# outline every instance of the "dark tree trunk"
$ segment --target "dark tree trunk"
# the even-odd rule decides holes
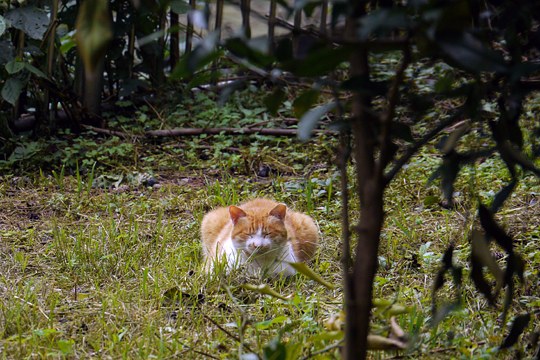
[[[179,34],[179,18],[178,14],[171,10],[169,13],[170,19],[170,27],[172,28],[172,32],[170,36],[170,60],[169,62],[171,67],[171,71],[173,70],[177,63],[180,57],[179,46],[180,41]]]
[[[373,282],[377,268],[377,257],[380,238],[380,234],[384,219],[383,203],[384,185],[381,167],[376,164],[376,152],[378,147],[376,131],[378,119],[367,113],[366,109],[370,107],[371,101],[367,95],[356,93],[353,98],[352,107],[352,132],[354,145],[352,155],[355,159],[357,182],[357,195],[360,200],[360,217],[359,224],[353,229],[358,239],[349,283],[345,287],[346,331],[345,359],[361,360],[366,358],[368,345],[367,340],[369,334],[373,286]],[[368,52],[366,48],[359,46],[355,50],[350,59],[350,76],[369,79],[369,73]],[[347,20],[346,29],[346,35],[352,39],[356,38],[356,20],[365,13],[364,2],[358,2]]]

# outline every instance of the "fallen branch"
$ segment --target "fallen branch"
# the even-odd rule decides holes
[[[253,134],[277,136],[297,136],[297,129],[260,128],[178,128],[176,129],[155,130],[144,132],[145,136],[152,137],[183,136],[189,136],[206,134],[209,135],[216,135],[220,134],[229,135],[249,135]],[[335,132],[327,130],[314,130],[313,133],[317,134],[321,133],[330,134],[335,134]]]
[[[221,134],[226,135],[251,135],[256,134],[274,136],[297,136],[297,129],[275,128],[257,128],[253,127],[237,128],[181,128],[171,129],[153,130],[147,131],[141,134],[132,134],[125,132],[95,127],[87,125],[82,126],[87,130],[101,134],[125,138],[152,137],[168,137],[191,136],[195,136],[204,134],[209,135],[217,135]],[[317,129],[312,131],[315,134],[328,134],[337,135],[337,132],[330,130],[325,130]]]

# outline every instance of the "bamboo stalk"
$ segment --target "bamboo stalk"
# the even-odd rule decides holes
[[[193,34],[193,23],[190,16],[188,16],[188,21],[186,33],[185,49],[185,53],[187,53],[191,52],[192,48]],[[196,10],[196,0],[190,0],[190,6],[192,10]]]
[[[218,40],[221,40],[221,30],[223,18],[223,14],[224,0],[217,0],[216,5],[216,11],[215,24],[214,29],[219,32],[218,33]]]
[[[271,54],[275,53],[274,52],[275,44],[275,33],[276,13],[276,9],[277,1],[275,0],[271,0],[268,21],[268,52]]]
[[[169,63],[172,71],[176,65],[180,57],[179,46],[180,39],[179,38],[179,18],[178,14],[171,10],[169,11],[170,23],[170,28],[169,26],[170,34],[170,54]]]
[[[128,41],[128,54],[129,58],[128,67],[128,78],[132,79],[133,75],[134,56],[135,52],[135,26],[134,22],[131,26]]]
[[[218,41],[221,40],[221,30],[223,18],[223,12],[224,0],[217,0],[216,5],[216,10],[215,25],[214,29],[218,32]],[[212,84],[213,84],[217,83],[218,79],[217,72],[218,74],[218,67],[217,60],[216,60],[212,63],[211,70],[211,80]]]
[[[55,47],[56,37],[57,19],[59,0],[52,1],[52,6],[50,18],[50,26],[48,30],[48,39],[47,62],[46,74],[49,79],[52,79],[55,62]],[[45,88],[44,93],[44,109],[43,113],[49,123],[49,127],[52,128],[54,126],[55,102],[51,100],[51,95],[49,90]]]
[[[319,30],[321,34],[326,35],[327,22],[328,8],[328,0],[324,0],[322,3],[321,10],[320,23]]]
[[[242,21],[242,25],[245,32],[245,34],[247,38],[251,38],[250,16],[251,10],[251,1],[249,0],[241,0],[241,5]]]
[[[293,53],[295,57],[297,56],[299,52],[300,40],[299,34],[300,34],[302,18],[302,11],[300,10],[296,10],[294,17],[293,39]]]

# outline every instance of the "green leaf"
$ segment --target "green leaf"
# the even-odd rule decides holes
[[[495,303],[495,299],[491,291],[491,285],[487,281],[484,276],[482,272],[482,263],[473,253],[471,256],[471,270],[470,275],[472,280],[476,287],[486,298],[492,307]]]
[[[248,60],[252,64],[264,68],[269,66],[273,63],[273,58],[254,48],[247,43],[244,39],[238,38],[231,38],[226,41],[225,46],[231,53],[243,59]]]
[[[210,72],[201,72],[194,74],[193,79],[192,77],[186,87],[188,89],[192,89],[202,85],[209,84],[212,80],[212,73]],[[233,93],[228,94],[223,92],[222,90],[223,94],[220,97],[220,101],[227,102],[223,100],[227,100],[229,99],[225,99],[226,95],[230,95]],[[180,70],[179,72],[176,74],[180,74]]]
[[[273,92],[264,98],[264,103],[272,116],[276,116],[279,109],[281,105],[286,98],[286,94],[282,87],[279,86],[275,88]]]
[[[480,222],[482,227],[488,235],[495,239],[496,242],[509,254],[513,254],[513,240],[495,221],[491,213],[482,203],[479,207],[479,214]]]
[[[515,317],[513,322],[511,326],[510,332],[504,340],[499,349],[505,349],[510,347],[514,345],[517,341],[519,337],[527,327],[529,323],[531,318],[530,314],[526,313],[526,314],[519,315]]]
[[[312,109],[303,115],[298,125],[298,138],[302,141],[306,141],[310,139],[312,130],[315,129],[320,119],[328,112],[335,108],[336,103],[332,102]]]
[[[495,290],[496,294],[498,290],[502,287],[504,283],[504,273],[498,265],[495,258],[492,255],[489,248],[488,243],[483,235],[480,231],[474,230],[472,234],[471,239],[472,248],[471,250],[472,254],[480,264],[482,267],[486,266],[494,277],[497,283],[497,289]]]
[[[224,106],[227,101],[228,101],[230,97],[234,92],[244,88],[246,84],[245,83],[245,82],[241,80],[237,80],[229,83],[222,89],[219,95],[219,98],[217,102],[219,106]],[[209,74],[210,76],[207,80],[206,83],[207,84],[211,81],[211,74]],[[193,82],[193,79],[190,83],[190,86]],[[199,73],[196,77],[200,77]]]
[[[311,269],[304,263],[300,263],[298,262],[294,263],[292,262],[288,264],[290,265],[298,272],[330,289],[335,289],[335,286],[332,284],[323,279],[320,275],[316,273]]]
[[[41,337],[46,337],[58,334],[63,332],[57,330],[53,328],[47,328],[45,329],[37,329],[33,331],[33,334],[38,336]]]
[[[410,312],[412,308],[402,305],[398,304],[388,300],[382,299],[373,299],[373,305],[377,310],[378,313],[383,313],[387,315],[392,316]]]
[[[5,66],[5,68],[9,75],[10,74],[15,74],[21,71],[25,67],[24,62],[19,61],[16,59],[11,60],[13,61],[8,62]]]
[[[33,142],[27,142],[18,146],[11,154],[8,160],[12,162],[26,160],[31,158],[38,153],[43,150],[43,144],[35,141]]]
[[[293,108],[294,114],[297,118],[301,118],[318,100],[320,93],[319,91],[311,89],[305,91],[296,98],[293,103]]]
[[[269,285],[265,284],[257,285],[249,284],[245,284],[241,286],[241,287],[247,290],[253,291],[262,294],[271,296],[288,302],[289,298],[280,294],[270,287]]]
[[[14,106],[19,98],[20,95],[26,84],[25,82],[17,78],[11,77],[5,82],[3,87],[1,93],[2,98]]]
[[[329,48],[317,49],[307,55],[306,59],[300,60],[292,60],[283,64],[284,69],[290,71],[296,75],[299,76],[313,77],[326,75],[330,72],[335,70],[341,63],[347,61],[351,52],[351,49],[347,47],[333,48],[334,47]]]
[[[163,30],[159,30],[151,33],[145,36],[141,37],[137,39],[138,41],[139,46],[144,46],[155,42],[159,39],[165,36],[165,31]]]
[[[184,14],[188,13],[191,9],[191,7],[187,1],[185,0],[172,0],[170,4],[171,11],[172,11],[178,14]]]
[[[487,48],[477,39],[470,34],[464,33],[459,36],[443,37],[437,37],[435,40],[446,56],[459,66],[464,69],[473,73],[490,72],[504,73],[509,70],[502,55]]]
[[[179,79],[191,76],[199,69],[219,58],[221,51],[217,50],[216,47],[219,39],[218,32],[215,31],[210,33],[204,38],[202,42],[198,44],[193,51],[183,56],[171,74],[171,79]]]
[[[277,324],[281,324],[287,321],[289,317],[283,316],[279,316],[275,318],[270,320],[255,323],[255,327],[259,330],[265,330],[271,327],[272,325]]]
[[[450,313],[460,309],[462,304],[458,303],[450,303],[444,305],[439,308],[434,309],[434,313],[432,314],[431,325],[431,326],[435,327],[436,326]]]
[[[76,47],[76,44],[75,39],[71,33],[69,33],[62,37],[61,40],[60,52],[64,55],[66,55],[72,48]]]
[[[444,254],[441,262],[443,266],[438,270],[434,283],[433,288],[433,297],[437,291],[444,285],[445,281],[444,275],[445,275],[447,271],[452,269],[453,265],[452,260],[454,247],[453,245],[449,245]]]
[[[540,169],[524,154],[518,149],[510,144],[510,143],[506,141],[499,144],[498,148],[501,155],[506,162],[514,162],[520,165],[523,169],[528,170],[534,173],[535,175],[540,176]]]
[[[517,184],[517,180],[513,180],[507,185],[502,188],[496,195],[491,205],[491,209],[490,209],[492,213],[496,213],[500,208],[513,191],[515,187]]]
[[[263,360],[287,360],[287,351],[285,345],[280,341],[279,337],[273,339],[270,343],[263,348]]]
[[[47,75],[39,69],[28,63],[24,63],[24,68],[30,72],[38,77],[43,78],[47,78]]]
[[[61,339],[57,341],[57,345],[62,354],[67,355],[71,354],[73,351],[74,340],[67,340]]]
[[[41,40],[47,30],[49,23],[49,19],[47,11],[31,6],[12,9],[5,15],[5,19],[9,21],[13,27],[24,32],[26,34],[32,39]]]

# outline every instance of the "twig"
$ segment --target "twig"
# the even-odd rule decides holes
[[[335,349],[341,347],[341,346],[344,342],[344,340],[341,340],[337,342],[317,351],[313,352],[306,356],[300,359],[302,360],[306,360],[316,356]]]
[[[242,347],[244,344],[244,332],[248,322],[248,318],[244,310],[239,304],[237,300],[233,295],[231,291],[229,286],[225,285],[223,285],[223,286],[231,300],[237,308],[239,311],[241,315],[241,325],[239,333],[240,338],[239,357],[241,357],[242,353]],[[253,352],[246,347],[249,351]]]
[[[117,136],[123,138],[130,138],[137,137],[137,135],[129,134],[128,133],[119,131],[95,127],[87,125],[82,125],[83,128],[87,130],[95,132],[101,134],[113,136]]]
[[[381,137],[380,141],[381,153],[380,158],[377,164],[378,168],[377,170],[378,176],[383,177],[385,167],[393,157],[392,150],[391,131],[391,127],[395,114],[399,98],[399,87],[403,81],[405,71],[410,63],[411,59],[410,49],[408,48],[403,51],[403,57],[400,65],[396,71],[396,74],[387,95],[388,102],[386,114],[381,117]]]
[[[158,111],[151,103],[148,99],[145,98],[145,101],[146,103],[156,115],[160,121],[161,122],[161,126],[163,126],[165,119],[163,119],[162,112],[158,112]]]
[[[214,356],[210,354],[206,353],[205,352],[193,349],[189,349],[195,353],[214,359],[219,359],[217,360],[221,359],[221,358]]]
[[[402,168],[418,150],[437,135],[444,129],[449,126],[459,118],[463,112],[463,109],[460,109],[446,119],[442,121],[434,128],[426,134],[420,139],[408,148],[403,155],[394,162],[394,166],[385,174],[384,179],[385,185],[389,183],[399,172]]]
[[[203,317],[209,321],[226,334],[230,337],[235,340],[249,351],[253,353],[255,353],[249,346],[241,341],[241,339],[227,330],[220,325],[214,320],[205,314],[203,314]]]

